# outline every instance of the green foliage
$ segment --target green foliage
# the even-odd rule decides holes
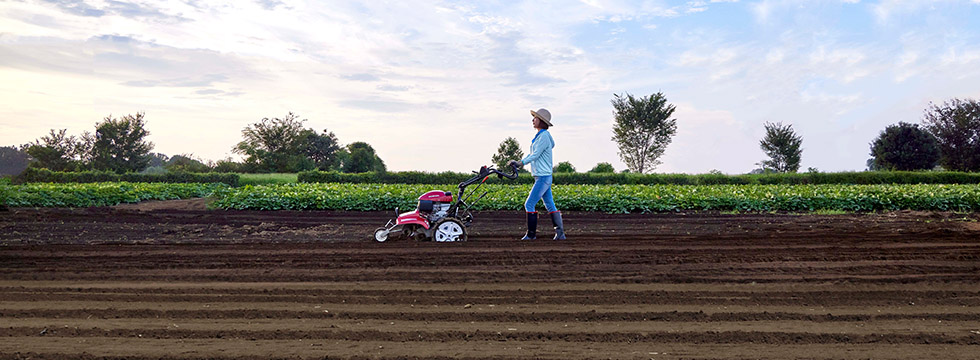
[[[685,174],[586,173],[554,173],[554,184],[639,185],[670,184],[685,185],[746,184],[933,184],[980,184],[980,173],[947,172],[943,171],[931,172],[896,172],[883,171],[877,172],[803,173],[769,173],[746,175],[728,175],[717,173],[691,175]],[[470,173],[443,172],[437,173],[417,172],[413,171],[376,173],[372,172],[351,174],[335,172],[308,171],[299,173],[297,181],[303,183],[360,183],[389,184],[446,184],[453,185],[463,182],[474,175]],[[506,180],[510,184],[532,184],[534,179],[523,172],[516,180]]]
[[[87,167],[90,160],[94,137],[87,132],[80,137],[66,134],[67,129],[57,130],[51,129],[49,134],[38,139],[33,143],[29,143],[22,146],[21,150],[29,156],[30,160],[29,166],[57,171],[69,171],[81,169]]]
[[[356,183],[365,184],[369,183],[384,184],[458,184],[473,176],[472,174],[458,173],[451,172],[433,173],[413,171],[397,172],[374,172],[352,173],[344,173],[333,171],[326,172],[316,171],[299,172],[297,181],[301,183]]]
[[[599,162],[595,167],[588,171],[590,173],[615,173],[615,169],[614,168],[610,163],[606,162]]]
[[[349,157],[345,160],[342,168],[343,172],[350,173],[377,172],[382,173],[386,171],[386,167],[383,161],[376,154],[374,149],[368,144],[364,142],[355,142],[347,146]]]
[[[161,166],[151,166],[147,168],[140,172],[140,174],[163,174],[167,172],[168,171],[165,167]]]
[[[10,179],[4,176],[5,177],[0,177],[0,211],[7,211],[7,204],[12,192],[13,192]]]
[[[563,210],[596,211],[615,213],[687,211],[865,211],[899,210],[980,211],[980,187],[973,185],[704,185],[695,186],[675,185],[555,185],[553,189],[556,205]],[[340,210],[385,211],[398,207],[405,209],[415,207],[418,195],[439,186],[430,184],[401,185],[393,184],[294,184],[259,186],[247,186],[231,190],[215,202],[213,206],[226,209],[281,210]],[[488,196],[475,205],[475,210],[520,210],[531,185],[513,185],[487,184]]]
[[[91,168],[98,170],[113,171],[118,173],[143,171],[151,161],[150,152],[153,148],[153,144],[144,139],[150,134],[145,128],[144,113],[140,112],[135,115],[129,115],[115,119],[109,116],[96,125],[96,132],[91,151]]]
[[[17,175],[26,169],[30,162],[30,158],[28,154],[11,146],[6,146],[4,147],[0,147],[0,176],[9,175]]]
[[[221,173],[245,173],[250,171],[246,171],[245,164],[235,161],[230,158],[219,160],[215,165],[213,171]]]
[[[553,168],[553,173],[575,173],[576,171],[575,167],[569,162],[567,161],[563,161],[565,162],[561,162]]]
[[[670,118],[675,110],[675,106],[669,103],[661,91],[655,94],[637,99],[632,95],[627,93],[625,97],[615,94],[612,101],[615,111],[615,123],[613,129],[614,135],[612,139],[619,145],[619,156],[632,172],[641,173],[651,172],[661,163],[658,159],[663,154],[676,132],[676,119]]]
[[[209,172],[213,169],[200,160],[192,157],[192,155],[175,155],[167,161],[164,167],[167,171],[174,172],[185,172],[202,173]]]
[[[324,129],[322,134],[318,134],[311,129],[304,130],[305,138],[305,150],[306,154],[314,163],[319,170],[326,170],[339,169],[341,165],[341,158],[340,153],[341,147],[335,134]]]
[[[45,169],[29,168],[15,178],[14,182],[19,184],[32,183],[87,183],[110,182],[155,183],[222,183],[231,186],[238,186],[239,178],[238,174],[169,172],[160,174],[152,174],[130,173],[119,174],[114,172],[98,171],[70,172],[56,172]]]
[[[206,184],[198,183],[176,184],[112,182],[112,183],[61,184],[45,183],[36,183],[21,185],[0,185],[0,194],[6,194],[2,204],[12,207],[77,207],[110,206],[122,203],[133,203],[145,200],[166,200],[204,197],[222,194],[228,192],[228,186],[224,184]]]
[[[936,137],[941,154],[940,163],[945,169],[955,171],[980,171],[980,102],[972,99],[953,99],[945,102],[940,106],[931,103],[925,112],[923,121],[925,129]]]
[[[800,166],[802,150],[802,138],[796,134],[791,125],[784,126],[780,123],[774,123],[766,122],[765,127],[766,135],[760,142],[760,146],[764,152],[771,159],[763,160],[760,164],[763,169],[778,172],[796,172]]]
[[[149,153],[150,160],[147,167],[164,167],[171,159],[166,155],[161,153]]]
[[[312,169],[316,167],[315,162],[305,155],[308,149],[307,142],[310,132],[303,128],[303,120],[299,120],[299,116],[290,112],[283,118],[263,118],[260,122],[249,125],[242,132],[244,140],[235,146],[233,152],[247,156],[245,162],[246,166],[263,173],[274,172],[293,172]]]
[[[514,160],[519,161],[524,158],[524,154],[520,147],[519,143],[514,137],[508,137],[503,141],[501,142],[498,148],[497,153],[493,155],[491,161],[497,169],[506,169],[508,160]]]
[[[886,170],[912,171],[917,170],[930,170],[936,167],[940,157],[940,153],[937,142],[934,136],[914,124],[900,122],[899,124],[887,126],[871,144],[872,165],[875,169]]]

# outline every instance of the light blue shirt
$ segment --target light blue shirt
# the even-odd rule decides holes
[[[548,176],[552,175],[552,150],[555,145],[553,138],[547,130],[540,129],[533,140],[530,149],[530,153],[520,162],[525,165],[530,164],[530,171],[533,176]]]

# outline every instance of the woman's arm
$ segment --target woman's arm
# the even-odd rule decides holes
[[[542,136],[536,141],[532,144],[531,151],[525,158],[521,160],[521,163],[526,165],[532,162],[541,156],[547,149],[551,148],[552,144],[551,145],[552,140],[550,136]]]

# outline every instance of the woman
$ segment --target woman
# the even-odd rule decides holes
[[[536,240],[537,212],[535,207],[538,202],[543,200],[553,222],[555,231],[555,240],[565,240],[561,214],[555,206],[551,189],[552,181],[552,149],[554,145],[554,141],[547,129],[552,126],[550,112],[543,108],[536,111],[531,110],[533,127],[538,130],[532,141],[529,155],[519,161],[520,165],[531,164],[531,172],[535,180],[524,206],[527,214],[527,232],[522,240]],[[511,160],[508,164],[518,164],[517,160]]]

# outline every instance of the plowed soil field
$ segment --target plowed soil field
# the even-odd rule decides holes
[[[263,359],[267,358],[392,359],[693,359],[796,358],[823,359],[980,359],[980,214],[898,212],[894,213],[835,215],[693,213],[617,215],[565,212],[569,241],[521,241],[523,212],[479,212],[466,243],[441,244],[408,240],[372,241],[369,235],[391,217],[390,213],[209,211],[197,200],[87,209],[11,209],[0,214],[0,359]],[[551,237],[550,221],[542,215],[539,228],[542,238]]]

